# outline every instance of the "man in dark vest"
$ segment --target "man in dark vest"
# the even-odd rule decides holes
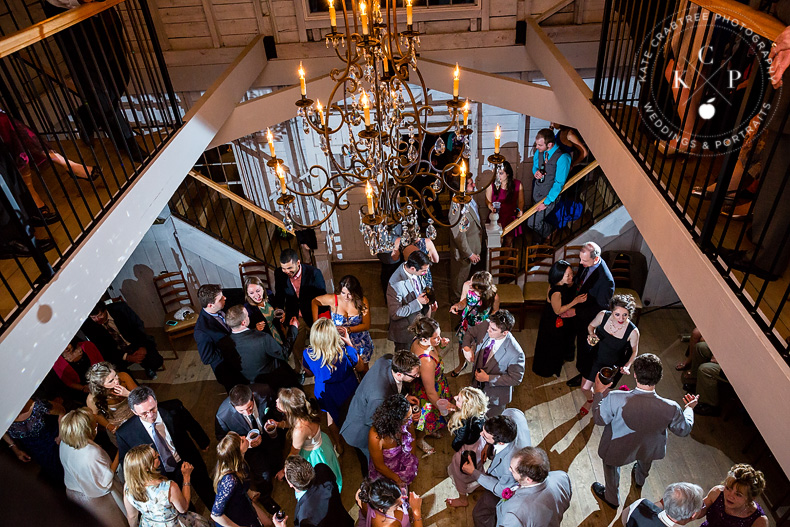
[[[669,484],[664,493],[663,498],[659,504],[655,504],[646,499],[639,499],[624,509],[621,518],[624,527],[671,527],[675,525],[685,525],[694,519],[693,515],[701,509],[703,504],[703,491],[701,487],[695,484],[683,482]]]
[[[538,204],[536,213],[527,220],[527,226],[537,233],[540,241],[548,238],[552,231],[551,225],[545,222],[546,217],[553,211],[563,186],[567,180],[572,161],[571,155],[562,152],[556,143],[553,131],[549,127],[538,131],[535,142],[535,152],[533,159],[532,171],[534,178],[532,190],[533,203],[544,202]]]

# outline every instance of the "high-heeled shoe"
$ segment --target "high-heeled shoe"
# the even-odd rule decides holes
[[[454,370],[449,374],[452,378],[456,378],[465,370],[469,363],[470,362],[466,361],[460,370]]]
[[[88,181],[95,181],[100,178],[103,174],[99,166],[97,165],[90,168],[92,169],[88,173],[87,166],[85,172],[87,175],[87,177],[82,177],[75,174],[73,178]]]

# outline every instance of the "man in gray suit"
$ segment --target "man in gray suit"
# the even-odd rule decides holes
[[[355,448],[361,466],[363,477],[367,477],[369,457],[368,440],[369,432],[372,425],[372,417],[375,411],[385,399],[392,395],[400,393],[408,394],[408,387],[403,385],[413,381],[420,376],[420,360],[416,355],[406,350],[399,350],[392,356],[385,356],[377,360],[359,385],[353,397],[345,420],[342,426],[340,433],[348,444]],[[406,395],[412,405],[420,403],[414,396]]]
[[[466,205],[452,204],[449,216],[452,234],[450,241],[453,257],[450,268],[451,274],[451,291],[453,295],[453,302],[460,301],[464,282],[469,278],[472,265],[479,263],[481,259],[483,232],[478,206],[474,198]],[[470,193],[476,190],[474,178],[468,177],[466,184],[466,192]],[[466,228],[462,231],[462,224]]]
[[[596,375],[594,399],[592,409],[595,424],[605,426],[598,451],[604,465],[605,486],[598,482],[592,483],[592,492],[615,510],[619,503],[619,488],[620,466],[636,461],[633,471],[633,479],[637,487],[642,487],[654,460],[663,459],[666,453],[667,429],[681,437],[689,435],[693,426],[694,416],[693,409],[699,397],[687,394],[684,398],[685,409],[675,402],[658,396],[655,391],[655,387],[662,377],[663,371],[661,361],[656,355],[648,353],[637,356],[632,367],[638,387],[628,392],[611,391],[603,395],[611,384],[604,385]]]
[[[474,364],[474,386],[483,390],[489,398],[488,417],[499,416],[512,399],[513,387],[521,383],[525,369],[525,355],[520,345],[511,332],[516,320],[509,311],[502,309],[491,315],[488,321],[480,323],[470,328],[464,336],[463,347],[465,358]]]
[[[413,339],[413,335],[408,331],[408,327],[421,312],[425,311],[430,315],[431,310],[436,310],[437,306],[435,302],[429,307],[430,302],[428,297],[425,293],[425,283],[423,277],[430,271],[431,262],[426,254],[419,251],[414,251],[405,263],[396,270],[390,278],[387,290],[387,304],[390,321],[389,330],[389,339],[395,343],[395,351],[402,349],[408,350]]]
[[[512,490],[513,494],[510,498],[501,500],[497,506],[497,527],[560,527],[564,513],[569,507],[572,493],[570,480],[568,474],[562,471],[551,471],[548,457],[545,451],[536,447],[528,446],[517,452],[511,459],[510,470],[517,483],[517,487]]]
[[[495,527],[496,521],[497,505],[504,489],[513,487],[517,482],[510,469],[511,458],[523,448],[530,445],[530,435],[527,420],[523,412],[514,408],[508,408],[500,415],[488,418],[485,423],[481,435],[487,443],[483,456],[489,458],[493,453],[493,458],[486,472],[476,469],[470,458],[462,467],[463,472],[474,477],[478,483],[488,491],[483,493],[478,500],[473,511],[474,527]]]

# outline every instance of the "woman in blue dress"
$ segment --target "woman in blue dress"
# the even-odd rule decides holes
[[[231,431],[217,444],[217,462],[214,477],[214,485],[216,493],[215,501],[211,509],[211,517],[217,525],[224,527],[260,527],[264,511],[254,506],[253,501],[260,494],[251,490],[245,468],[244,456],[249,446],[247,438]]]
[[[348,408],[359,383],[354,370],[361,371],[366,365],[361,361],[345,327],[335,327],[331,320],[324,318],[318,318],[311,327],[310,340],[311,346],[303,351],[303,365],[315,375],[314,395],[322,410],[326,413],[329,433],[338,452],[342,454],[343,450],[339,430],[345,419]]]
[[[337,289],[341,294],[327,294],[316,297],[312,302],[313,320],[319,320],[319,311],[321,307],[329,307],[331,319],[337,327],[345,327],[348,331],[351,340],[351,344],[365,363],[370,362],[374,347],[369,331],[371,324],[370,310],[368,301],[357,278],[351,275],[346,275],[340,281]]]

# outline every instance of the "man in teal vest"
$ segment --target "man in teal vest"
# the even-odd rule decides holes
[[[554,132],[550,129],[546,128],[538,131],[535,142],[535,152],[533,159],[532,171],[534,178],[532,192],[533,204],[545,200],[537,206],[537,212],[527,220],[527,226],[537,233],[541,241],[549,237],[552,231],[551,225],[545,222],[546,217],[552,212],[563,186],[567,180],[572,160],[570,155],[562,152],[556,143]]]

